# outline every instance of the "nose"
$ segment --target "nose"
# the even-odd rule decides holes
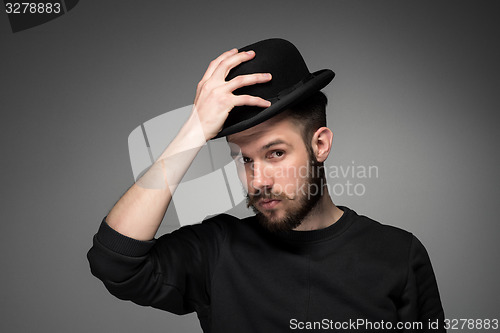
[[[263,163],[258,162],[254,162],[251,167],[252,168],[251,173],[251,187],[257,190],[271,189],[274,183],[274,179],[271,168]]]

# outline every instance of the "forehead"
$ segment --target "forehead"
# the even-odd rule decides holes
[[[299,127],[288,117],[281,114],[270,119],[262,123],[238,133],[232,134],[226,138],[231,147],[235,145],[241,149],[256,146],[261,147],[272,141],[280,140],[292,145],[298,140],[302,141],[301,138],[301,133]]]

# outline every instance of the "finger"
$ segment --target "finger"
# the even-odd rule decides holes
[[[198,83],[195,96],[194,102],[195,104],[198,99],[200,92],[201,94],[201,89],[209,78],[210,78],[213,73],[213,72],[217,67],[221,61],[232,55],[237,53],[239,51],[235,48],[232,49],[223,53],[218,57],[212,61],[210,63],[204,75],[200,81]]]
[[[201,80],[203,82],[207,80],[207,79],[211,77],[214,71],[220,63],[220,62],[229,57],[237,53],[239,51],[235,48],[232,49],[223,53],[218,57],[212,61],[210,63],[204,75]]]
[[[226,87],[231,92],[237,89],[242,87],[260,83],[264,83],[269,81],[273,78],[270,73],[256,73],[254,74],[240,75],[227,82]]]
[[[260,97],[248,95],[232,95],[234,96],[234,100],[233,105],[236,106],[241,106],[245,105],[250,106],[255,106],[267,108],[271,105],[271,102],[264,99]]]
[[[243,62],[247,61],[251,59],[255,56],[255,51],[248,51],[244,52],[240,52],[228,57],[221,61],[211,76],[220,80],[225,80],[226,77],[230,70]]]

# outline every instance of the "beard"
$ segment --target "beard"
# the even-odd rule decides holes
[[[247,194],[247,207],[251,207],[255,214],[259,224],[269,231],[274,233],[279,232],[284,232],[292,230],[300,226],[305,218],[312,212],[319,202],[323,194],[323,190],[326,183],[326,179],[324,171],[323,163],[318,163],[315,158],[310,156],[308,174],[305,182],[297,187],[295,196],[291,197],[283,193],[274,193],[270,190],[265,188],[253,194]],[[285,211],[285,216],[281,218],[275,218],[276,213],[271,210],[267,215],[261,212],[256,206],[257,202],[261,199],[276,199],[284,201],[294,201],[293,206]],[[303,189],[299,192],[299,186]]]

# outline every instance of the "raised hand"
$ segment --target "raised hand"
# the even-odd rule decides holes
[[[222,54],[210,63],[202,79],[198,84],[192,113],[196,113],[202,127],[205,138],[207,141],[216,136],[221,129],[229,113],[234,106],[248,105],[249,106],[268,107],[272,104],[268,101],[259,97],[247,95],[235,95],[231,92],[241,87],[270,81],[272,77],[270,73],[257,73],[238,76],[229,81],[225,80],[230,70],[240,64],[253,58],[256,54],[252,51],[242,52],[238,52],[236,48]]]

